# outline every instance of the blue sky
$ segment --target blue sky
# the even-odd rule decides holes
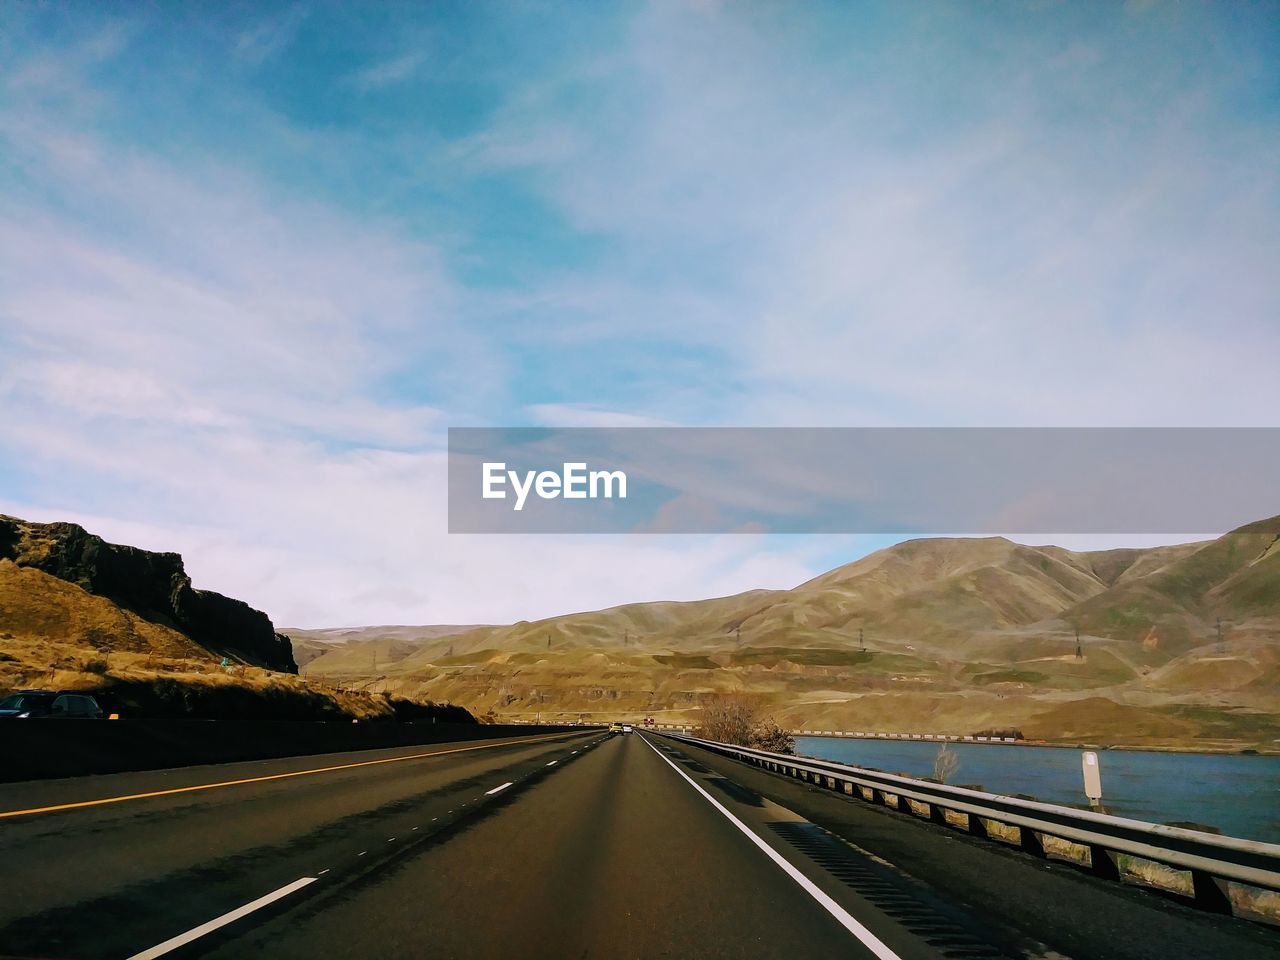
[[[632,600],[788,585],[882,542],[847,538],[449,538],[444,532],[442,449],[448,425],[1279,425],[1280,289],[1280,10],[1276,4],[660,4],[197,5],[7,4],[0,7],[0,452],[0,509],[35,519],[75,518],[114,538],[182,551],[199,583],[246,598],[287,624],[509,620]]]

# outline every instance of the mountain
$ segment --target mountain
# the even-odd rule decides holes
[[[1280,521],[1264,521],[1210,541],[1155,548],[1076,552],[1053,546],[1026,546],[997,537],[906,540],[787,590],[757,590],[702,601],[637,603],[507,625],[373,626],[294,631],[296,646],[246,603],[192,587],[179,556],[108,543],[73,524],[37,524],[0,516],[0,688],[39,684],[108,690],[135,715],[383,716],[399,711],[382,694],[465,706],[514,718],[656,716],[693,723],[704,700],[714,693],[743,692],[756,696],[785,724],[798,728],[964,733],[1013,728],[1031,737],[1219,749],[1280,749]]]
[[[275,670],[297,672],[288,638],[276,633],[268,616],[238,600],[194,588],[177,553],[155,553],[130,546],[112,544],[72,523],[38,524],[0,515],[0,562],[7,560],[19,568],[30,568],[82,588],[86,593],[103,598],[136,618],[179,633],[206,652]],[[137,633],[120,634],[107,630],[96,637],[104,647],[137,648],[142,641]],[[27,616],[38,615],[42,605],[35,584],[29,582],[28,603],[23,605]]]
[[[378,662],[385,667],[415,651],[420,641],[443,637],[481,628],[481,625],[439,625],[421,626],[386,625],[382,626],[313,629],[286,627],[283,632],[291,638],[295,658],[300,668],[311,664],[320,658],[333,653],[320,667],[319,673],[331,668],[341,672],[343,664],[367,666],[375,672]]]
[[[787,590],[759,590],[703,601],[638,603],[498,627],[422,631],[413,639],[383,637],[376,649],[368,634],[307,664],[306,673],[453,700],[517,716],[652,714],[693,721],[700,701],[713,692],[743,691],[757,695],[792,726],[967,733],[990,727],[1015,727],[1050,740],[1090,728],[1097,739],[1205,746],[1243,744],[1273,749],[1280,740],[1280,549],[1273,520],[1209,541],[1154,548],[1077,552],[1054,546],[1026,546],[1001,538],[926,538],[896,544]]]
[[[181,659],[211,659],[211,653],[172,627],[152,622],[102,597],[96,596],[76,585],[34,568],[18,566],[9,559],[0,560],[0,642],[6,648],[22,641],[56,640],[84,650],[125,650]]]
[[[1255,622],[1262,631],[1274,630],[1273,619],[1280,615],[1280,534],[1235,531],[1184,555],[1172,557],[1143,574],[1121,578],[1109,591],[1072,606],[1062,615],[1087,630],[1127,640],[1139,640],[1181,652],[1216,637],[1218,619],[1229,620],[1240,630]]]
[[[36,524],[0,515],[0,693],[34,686],[93,691],[108,709],[132,717],[320,719],[381,718],[472,720],[462,708],[345,691],[319,678],[299,678],[289,638],[276,632],[268,616],[240,601],[193,588],[177,553],[157,553],[110,543],[71,523]]]

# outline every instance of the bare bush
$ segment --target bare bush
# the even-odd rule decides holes
[[[780,727],[772,717],[768,717],[758,723],[753,734],[753,746],[759,749],[777,753],[788,754],[794,754],[794,737],[790,732]]]
[[[772,717],[761,717],[759,703],[752,698],[740,695],[717,695],[704,700],[698,734],[705,739],[783,753],[794,753],[794,741],[790,733],[780,727]]]
[[[700,734],[705,739],[744,746],[749,746],[756,718],[755,705],[750,698],[738,695],[716,695],[705,701],[702,708]]]
[[[957,753],[944,743],[940,746],[934,759],[934,776],[940,783],[946,783],[948,779],[956,773],[959,767],[959,758]]]

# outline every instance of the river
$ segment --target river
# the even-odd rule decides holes
[[[1105,806],[1114,814],[1155,823],[1190,822],[1212,826],[1231,836],[1280,843],[1280,756],[1099,750]],[[1080,750],[1027,745],[991,745],[961,742],[949,744],[959,757],[959,767],[948,781],[955,784],[979,784],[990,793],[1029,795],[1046,802],[1084,804]],[[866,740],[822,737],[796,737],[796,753],[913,776],[932,776],[937,742]]]

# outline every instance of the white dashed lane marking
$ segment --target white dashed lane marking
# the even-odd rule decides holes
[[[133,955],[129,960],[152,960],[165,955],[207,934],[254,912],[315,882],[319,877],[303,877],[269,894],[150,948]]]
[[[262,897],[159,944],[134,955],[128,960],[153,960],[166,955],[216,930],[269,905],[315,882],[321,877],[330,872],[330,868],[325,868],[314,876],[301,878]],[[514,785],[514,781],[508,781],[485,792],[485,797],[498,794]],[[207,789],[212,786],[223,786],[232,784],[215,784],[185,789]],[[300,774],[283,774],[259,779],[275,779],[281,776],[296,776]],[[557,765],[558,760],[552,760],[544,765],[548,767]],[[356,855],[363,858],[369,850],[363,850]],[[396,835],[386,839],[387,844],[397,839]],[[134,799],[130,798],[112,798],[111,800],[94,802],[113,802],[117,799]],[[306,771],[316,773],[338,768],[326,768],[326,770]],[[412,826],[411,831],[417,831],[420,827]],[[366,764],[360,763],[348,766],[362,766]],[[438,821],[439,817],[432,817],[432,822]],[[576,755],[579,751],[574,749],[571,755]],[[40,811],[16,811],[22,813]],[[450,809],[447,813],[451,814],[455,811]],[[469,800],[461,805],[468,805]]]

